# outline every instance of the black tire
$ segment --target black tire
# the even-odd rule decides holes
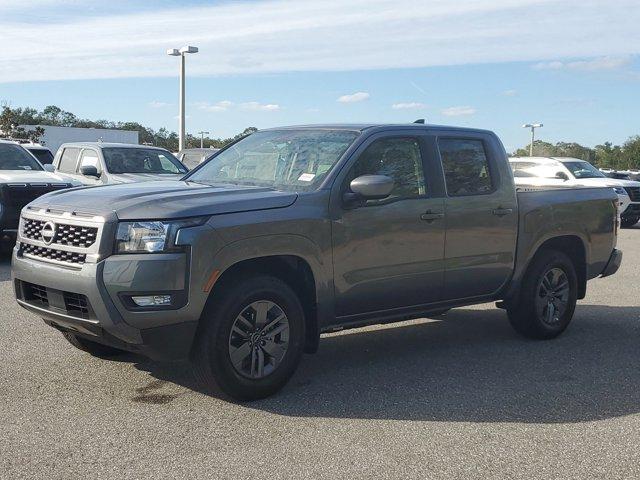
[[[525,274],[522,285],[518,303],[507,307],[508,318],[515,331],[528,338],[537,339],[549,339],[557,337],[567,328],[573,316],[577,300],[577,277],[574,264],[566,254],[552,249],[544,249],[538,252]],[[563,296],[566,296],[566,306],[562,309],[555,305],[565,305],[552,294],[544,295],[547,287],[542,283],[555,276],[561,271],[568,285],[566,294],[563,289]],[[562,275],[557,282],[562,283]],[[545,304],[554,306],[541,306]]]
[[[201,325],[192,357],[196,377],[206,391],[214,394],[223,393],[237,400],[254,400],[268,397],[281,389],[295,372],[303,352],[305,335],[305,322],[304,311],[296,294],[287,284],[277,278],[265,275],[259,275],[227,283],[216,290],[205,308],[200,321]],[[250,378],[236,367],[231,359],[232,341],[232,330],[238,318],[255,304],[263,302],[269,304],[273,303],[284,314],[288,324],[288,343],[284,354],[278,362],[266,353],[266,349],[262,349],[262,363],[267,359],[273,362],[272,371],[259,378]],[[249,356],[246,356],[244,365],[250,364],[251,375],[255,366],[252,348],[261,349],[255,345],[249,348]],[[252,320],[257,326],[258,311]],[[243,347],[247,342],[240,337]],[[257,328],[251,336],[259,334]],[[272,314],[272,308],[265,315]]]
[[[639,219],[638,217],[628,217],[624,218],[621,218],[621,227],[624,228],[629,228],[633,226],[637,223],[638,223]]]
[[[96,357],[105,358],[116,356],[126,353],[125,351],[112,347],[88,340],[71,332],[62,332],[65,339],[75,347]]]

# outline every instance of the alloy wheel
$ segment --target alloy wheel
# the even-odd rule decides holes
[[[542,322],[550,326],[556,326],[560,323],[563,316],[567,309],[570,292],[570,285],[566,273],[561,268],[553,267],[546,271],[539,282],[538,289],[538,293],[535,304],[537,312]]]
[[[234,369],[241,375],[254,380],[263,378],[274,372],[282,361],[287,351],[289,343],[289,321],[283,309],[275,303],[269,300],[258,300],[246,306],[236,318],[232,326],[229,338],[229,355]]]

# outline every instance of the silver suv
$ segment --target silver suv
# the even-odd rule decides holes
[[[91,142],[64,143],[58,150],[53,163],[55,171],[70,176],[85,185],[101,185],[127,183],[155,180],[179,180],[188,170],[178,159],[165,149],[150,146],[130,144]]]

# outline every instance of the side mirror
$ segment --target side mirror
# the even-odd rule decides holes
[[[43,164],[43,167],[45,171],[53,173],[55,172],[55,169],[53,165],[51,164]]]
[[[351,192],[345,193],[345,202],[350,203],[356,200],[366,200],[383,199],[389,196],[394,187],[394,182],[392,178],[384,175],[363,175],[351,181],[350,186]]]
[[[556,174],[556,178],[561,179],[565,181],[568,181],[569,179],[568,175],[565,172],[559,171]]]
[[[99,178],[100,176],[95,165],[85,165],[80,167],[80,173],[85,176],[94,177]]]

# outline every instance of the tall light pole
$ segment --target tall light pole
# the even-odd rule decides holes
[[[203,148],[203,143],[204,135],[207,134],[207,135],[211,132],[205,131],[201,131],[197,133],[201,136],[200,148]]]
[[[185,46],[179,49],[168,49],[167,54],[171,56],[180,56],[180,78],[179,111],[179,150],[184,150],[185,134],[185,54],[198,52],[198,48],[191,46]]]
[[[526,124],[521,127],[526,128],[530,128],[531,130],[531,136],[530,153],[529,157],[533,157],[533,152],[535,137],[535,129],[543,127],[543,123],[539,123],[537,124]]]

